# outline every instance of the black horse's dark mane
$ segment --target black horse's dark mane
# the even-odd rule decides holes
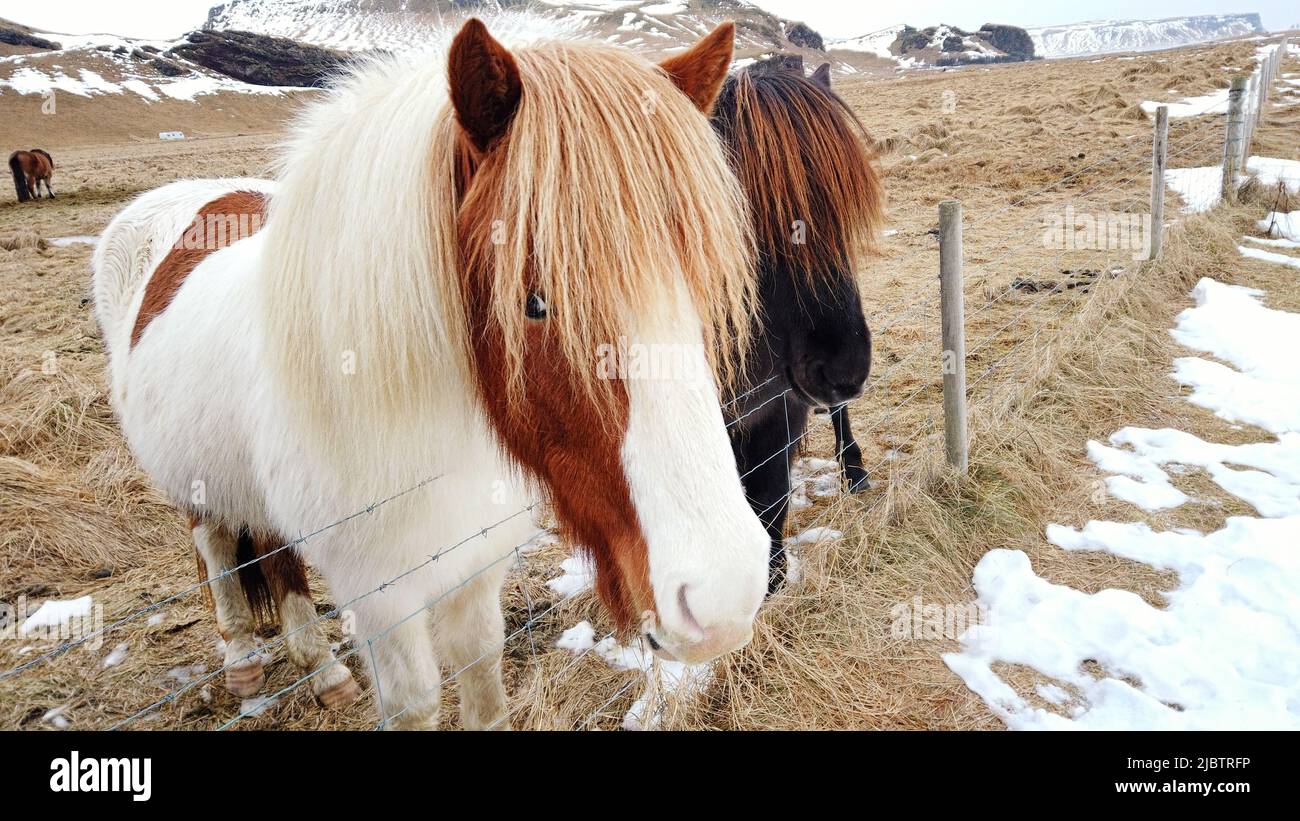
[[[875,236],[884,216],[884,194],[872,142],[853,111],[824,84],[805,78],[801,70],[759,71],[744,69],[727,78],[713,112],[713,124],[732,155],[733,168],[749,200],[759,254],[769,264],[815,276],[851,268],[875,248]]]

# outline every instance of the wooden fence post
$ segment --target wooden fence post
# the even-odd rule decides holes
[[[946,454],[948,463],[964,474],[968,469],[969,447],[967,422],[964,311],[962,260],[962,206],[959,200],[945,200],[939,204],[940,275],[943,350],[942,359]]]
[[[1165,187],[1165,172],[1167,161],[1168,127],[1168,106],[1157,107],[1154,131],[1149,234],[1150,234],[1150,260],[1156,260],[1161,256],[1163,233],[1163,218]]]
[[[1230,90],[1221,187],[1221,195],[1224,202],[1235,201],[1236,197],[1237,178],[1243,163],[1242,156],[1242,147],[1244,131],[1244,117],[1243,113],[1247,78],[1243,75],[1232,78]]]

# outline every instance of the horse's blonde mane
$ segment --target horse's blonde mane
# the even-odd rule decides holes
[[[526,321],[521,309],[530,286],[541,292],[552,309],[549,324],[580,376],[595,380],[597,347],[630,332],[629,320],[653,310],[678,283],[684,284],[703,321],[706,345],[727,382],[745,344],[753,298],[752,248],[743,195],[708,122],[658,69],[623,51],[592,45],[555,45],[516,53],[526,90],[497,168],[483,169],[485,189],[472,206],[495,210],[502,222],[504,242],[483,244],[494,273],[495,313],[509,350],[520,350]],[[520,371],[511,380],[517,387]]]
[[[747,345],[754,296],[753,253],[745,200],[708,122],[660,70],[629,53],[595,44],[550,43],[515,49],[524,95],[501,148],[479,168],[463,208],[486,209],[499,234],[471,256],[491,266],[494,316],[505,338],[513,388],[520,385],[524,372],[525,304],[531,288],[544,294],[550,309],[549,327],[584,387],[597,390],[597,349],[633,331],[635,320],[679,294],[689,294],[703,324],[706,347],[726,385]],[[327,416],[338,412],[340,401],[369,404],[378,413],[408,410],[430,391],[446,391],[448,377],[468,378],[468,346],[459,256],[457,172],[466,151],[447,98],[445,49],[433,55],[378,58],[354,70],[327,99],[305,111],[283,161],[280,192],[272,201],[267,222],[263,301],[271,356],[292,390]]]

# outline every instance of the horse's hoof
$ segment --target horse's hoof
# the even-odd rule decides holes
[[[252,697],[260,691],[264,683],[265,677],[262,663],[258,658],[249,661],[228,667],[225,672],[226,686],[231,693],[242,698]]]
[[[859,475],[850,474],[847,478],[849,492],[855,494],[859,494],[867,492],[871,487],[868,475],[864,471]]]
[[[362,692],[360,686],[349,674],[346,679],[318,693],[317,698],[325,709],[341,709],[351,704],[361,697]]]

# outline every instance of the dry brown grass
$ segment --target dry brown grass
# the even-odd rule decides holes
[[[1174,579],[1139,564],[1098,554],[1064,554],[1042,539],[1047,522],[1077,525],[1095,517],[1133,519],[1135,510],[1097,492],[1100,477],[1084,454],[1084,439],[1105,437],[1124,424],[1173,425],[1223,441],[1247,441],[1259,432],[1233,430],[1179,399],[1179,388],[1165,375],[1178,349],[1167,333],[1191,283],[1202,275],[1266,288],[1275,307],[1300,308],[1300,287],[1280,269],[1240,259],[1234,246],[1263,207],[1260,199],[1204,217],[1177,220],[1160,265],[1135,265],[1127,252],[1044,251],[1041,220],[1073,203],[1076,211],[1140,210],[1147,196],[1150,128],[1135,103],[1204,93],[1227,82],[1224,65],[1246,66],[1254,43],[1096,61],[1079,60],[971,69],[843,86],[841,91],[886,148],[893,234],[861,282],[878,352],[871,390],[852,409],[867,465],[880,464],[868,495],[818,500],[791,528],[828,524],[846,533],[839,541],[801,550],[804,580],[766,605],[752,646],[716,664],[713,683],[696,699],[667,699],[669,726],[685,728],[996,728],[1002,725],[941,661],[952,642],[892,640],[890,609],[917,596],[934,603],[969,602],[971,568],[990,547],[1025,549],[1040,575],[1087,590],[1122,586],[1157,604]],[[99,336],[85,304],[89,247],[41,245],[50,238],[98,232],[131,194],[182,176],[259,174],[270,138],[228,137],[182,144],[110,143],[62,153],[58,201],[0,205],[0,270],[6,298],[0,310],[0,602],[93,594],[109,621],[171,596],[193,584],[193,561],[185,530],[134,465],[106,405]],[[60,706],[75,728],[109,727],[169,694],[187,676],[219,667],[213,621],[201,596],[189,595],[118,629],[97,650],[80,649],[0,683],[0,726],[39,728],[45,711]],[[603,635],[610,623],[589,595],[558,603],[546,585],[569,550],[556,544],[533,554],[506,587],[506,676],[515,727],[616,726],[642,686],[636,673],[613,670],[591,652],[577,659],[553,645],[562,631],[585,618]],[[973,467],[962,481],[945,472],[940,457],[935,205],[952,196],[966,203],[968,349],[972,391]],[[194,688],[135,723],[140,727],[210,729],[239,714],[240,704],[218,681]],[[297,690],[239,727],[361,729],[374,723],[370,698],[329,714]],[[1197,118],[1171,128],[1171,166],[1209,165],[1220,148],[1217,119]],[[1294,158],[1297,107],[1274,110],[1258,135],[1262,154]],[[1148,519],[1154,525],[1214,528],[1232,506],[1195,503]],[[0,641],[0,671],[35,657],[22,641]],[[265,692],[290,685],[300,674],[277,652]],[[810,455],[828,456],[834,447],[827,424],[817,421],[806,445]],[[1203,475],[1176,480],[1199,498],[1217,498]],[[129,647],[123,664],[104,670],[100,661],[119,642]],[[1032,690],[1032,671],[1005,670],[1020,691]],[[455,725],[454,683],[447,688],[448,723]],[[318,603],[326,609],[329,591],[317,584]],[[944,114],[945,90],[957,107]]]

